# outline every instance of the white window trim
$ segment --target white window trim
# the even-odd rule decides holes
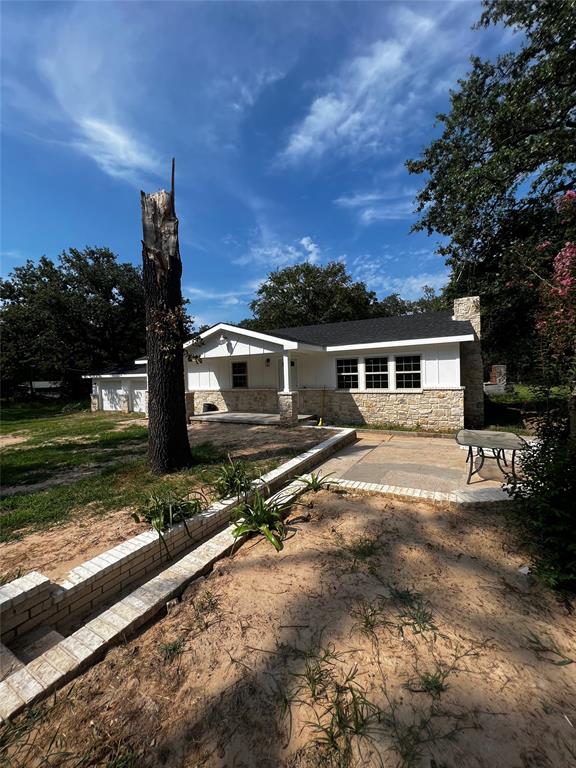
[[[334,370],[335,380],[334,387],[336,391],[355,393],[422,393],[426,387],[424,381],[424,377],[423,354],[419,353],[395,355],[386,355],[388,362],[388,388],[366,389],[366,357],[378,357],[379,355],[371,354],[364,357],[358,355],[340,356],[334,358]],[[397,388],[396,383],[396,357],[405,357],[407,356],[420,358],[420,368],[421,386],[418,388]],[[358,387],[346,389],[338,387],[338,370],[337,368],[338,360],[354,360],[355,358],[358,362]],[[437,385],[436,389],[444,389],[447,387],[438,387]]]
[[[240,360],[230,360],[230,382],[232,390],[245,390],[250,389],[250,383],[249,368],[248,361]],[[234,386],[234,365],[239,365],[237,364],[242,364],[246,366],[246,382],[247,382],[245,387],[238,387]]]

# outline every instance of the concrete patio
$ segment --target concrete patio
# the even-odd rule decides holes
[[[495,461],[487,460],[480,475],[475,475],[470,485],[466,484],[467,472],[466,457],[467,451],[456,444],[453,438],[413,437],[408,434],[389,435],[358,431],[359,440],[353,445],[348,446],[322,465],[318,470],[323,474],[330,472],[335,479],[344,480],[345,484],[358,483],[360,490],[366,484],[389,488],[391,495],[398,495],[398,491],[409,489],[420,493],[423,498],[432,498],[435,493],[437,499],[443,500],[446,495],[462,498],[465,502],[504,501],[511,499],[502,489],[504,478]]]
[[[240,412],[210,411],[205,413],[190,417],[190,421],[216,422],[240,424],[265,425],[279,426],[281,423],[279,414]],[[298,423],[302,424],[307,422],[314,418],[310,415],[298,415]]]

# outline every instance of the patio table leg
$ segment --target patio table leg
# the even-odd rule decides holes
[[[467,484],[470,484],[471,477],[475,474],[479,473],[483,466],[485,458],[484,452],[481,447],[476,447],[476,457],[474,456],[473,447],[469,446],[467,458],[466,463],[470,462],[469,473],[468,472]],[[479,458],[480,460],[479,466],[475,469],[475,459]]]

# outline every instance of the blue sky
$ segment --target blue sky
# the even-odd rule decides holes
[[[434,250],[438,240],[410,232],[414,195],[423,180],[409,176],[403,165],[435,136],[434,116],[448,107],[448,91],[467,70],[471,53],[489,57],[512,46],[511,33],[502,29],[475,31],[469,29],[480,15],[480,2],[396,2],[375,3],[183,2],[2,3],[2,273],[43,254],[55,258],[65,247],[108,246],[124,261],[140,262],[140,188],[149,191],[168,186],[171,156],[177,160],[177,201],[184,272],[183,289],[198,323],[233,322],[249,315],[247,303],[270,270],[306,260],[319,263],[342,258],[355,279],[362,279],[381,297],[395,291],[414,299],[426,283],[440,289],[447,271]]]

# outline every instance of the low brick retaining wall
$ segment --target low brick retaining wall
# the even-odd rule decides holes
[[[47,625],[65,633],[69,626],[113,599],[115,595],[142,582],[164,564],[187,551],[229,523],[231,513],[238,503],[236,497],[212,504],[208,509],[165,533],[163,543],[156,532],[148,531],[138,535],[71,570],[65,582],[58,584],[39,573],[33,572],[0,587],[0,641],[7,645],[13,644],[20,637],[41,625]],[[263,476],[254,482],[254,488],[267,495],[279,489],[293,477],[310,469],[344,446],[357,440],[354,429],[341,429],[331,437]]]

